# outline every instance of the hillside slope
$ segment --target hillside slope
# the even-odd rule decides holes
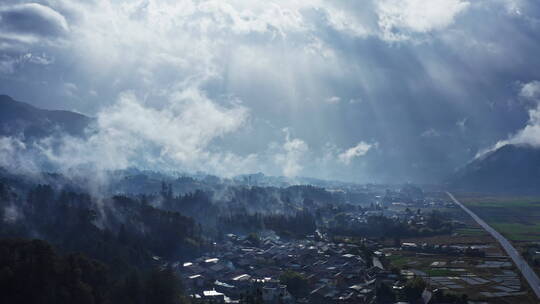
[[[60,110],[46,110],[37,108],[29,104],[17,101],[6,95],[0,95],[0,136],[16,136],[25,138],[27,140],[32,140],[42,138],[50,135],[56,132],[63,132],[75,136],[80,136],[84,134],[84,130],[93,120],[85,115],[73,112]]]
[[[507,193],[540,193],[540,149],[534,147],[523,145],[506,145],[500,148],[474,160],[459,170],[450,178],[449,183],[450,187],[457,190],[480,192]]]

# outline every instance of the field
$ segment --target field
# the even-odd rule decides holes
[[[380,250],[386,255],[382,260],[388,269],[401,269],[401,273],[407,277],[420,276],[431,285],[457,294],[465,294],[472,300],[482,303],[504,304],[511,303],[538,303],[535,297],[528,289],[528,285],[522,281],[520,276],[512,261],[508,258],[497,242],[466,213],[459,207],[446,206],[437,210],[443,212],[456,222],[458,228],[447,234],[428,237],[417,237],[403,238],[402,242],[433,245],[453,245],[462,247],[473,246],[480,248],[486,255],[482,257],[457,256],[450,254],[433,252],[411,251],[401,248],[395,248],[394,241],[389,239],[384,243],[387,247]],[[518,250],[523,250],[526,244],[531,244],[532,240],[540,240],[540,198],[505,198],[468,195],[457,197],[466,205],[495,228],[519,245]],[[447,202],[451,202],[445,193],[432,197]],[[427,208],[421,208],[423,214],[428,214]]]
[[[469,228],[460,228],[455,231],[457,234],[465,236],[487,236],[488,234],[484,229],[480,228],[473,228],[467,227]]]
[[[457,198],[494,228],[510,240],[519,252],[526,252],[531,244],[538,244],[540,241],[540,197],[504,197],[482,196],[469,196],[461,195]],[[534,266],[529,262],[535,271],[540,275],[540,268]],[[466,234],[475,232],[464,230],[462,233]]]
[[[475,258],[440,254],[419,254],[414,252],[392,248],[381,249],[385,254],[384,260],[386,265],[391,268],[395,267],[400,268],[403,275],[409,277],[417,276],[421,277],[431,285],[445,290],[450,293],[465,294],[472,300],[482,303],[502,304],[513,303],[538,303],[532,294],[526,292],[526,285],[524,285],[510,260],[498,254],[492,257]],[[495,243],[487,243],[486,245],[495,246]]]
[[[394,255],[387,257],[392,266],[400,268],[402,268],[409,262],[409,258],[399,255]]]
[[[513,241],[540,241],[540,223],[531,224],[511,223],[497,223],[493,222],[495,223],[491,223],[492,227],[504,234],[507,238]]]
[[[468,196],[460,196],[458,199],[489,224],[512,241],[517,242],[530,242],[540,241],[540,198],[536,197],[490,197]]]

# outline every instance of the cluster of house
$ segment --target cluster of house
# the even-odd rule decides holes
[[[400,277],[387,271],[378,263],[374,266],[361,257],[357,245],[332,243],[324,241],[302,240],[288,242],[266,239],[256,246],[246,239],[228,234],[228,239],[218,246],[210,253],[193,261],[178,266],[178,271],[184,282],[186,288],[194,303],[250,303],[254,302],[273,303],[367,303],[373,298],[376,285],[383,281],[392,287]],[[304,278],[306,292],[301,296],[294,297],[279,279],[285,271],[294,271]]]

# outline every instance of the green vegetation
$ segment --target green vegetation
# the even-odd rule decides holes
[[[131,274],[119,280],[105,264],[88,258],[82,254],[59,255],[47,242],[39,240],[3,239],[0,243],[0,303],[53,303],[57,304],[66,303],[102,304],[113,303],[153,303],[176,304],[187,303],[182,296],[181,282],[171,269],[153,269],[141,273],[134,269]]]
[[[293,296],[298,298],[303,297],[307,295],[309,291],[309,285],[306,277],[300,273],[289,270],[286,270],[280,277],[280,283],[287,285],[287,289]]]
[[[253,245],[257,247],[260,246],[261,240],[259,236],[255,233],[250,233],[247,237],[246,239]]]
[[[387,257],[386,257],[390,262],[393,267],[402,268],[408,263],[409,259],[406,257],[398,255],[392,255]]]
[[[461,235],[472,236],[478,236],[487,235],[487,234],[484,229],[478,228],[458,228],[460,229],[456,229],[455,232]]]
[[[380,284],[380,285],[376,287],[376,291],[375,292],[376,296],[376,300],[378,304],[393,303],[395,302],[396,297],[391,288],[387,284],[383,283]]]
[[[465,294],[458,294],[450,292],[445,292],[441,289],[437,289],[433,294],[432,301],[435,303],[447,303],[464,304],[469,303],[468,300],[468,296]]]
[[[433,277],[434,276],[451,276],[455,275],[455,273],[448,269],[427,269],[429,270],[425,270],[426,274]]]
[[[465,201],[464,204],[468,207],[475,208],[473,207],[490,208],[502,208],[513,207],[511,208],[518,207],[524,208],[533,207],[540,208],[540,198],[531,198],[529,199],[505,200],[499,200],[495,199],[492,201]]]
[[[540,222],[535,224],[529,225],[518,223],[490,223],[494,228],[504,234],[505,236],[514,241],[535,241],[540,240]]]
[[[112,303],[181,303],[180,282],[171,269],[156,269],[157,263],[153,256],[183,260],[199,254],[203,243],[198,227],[193,219],[174,212],[154,208],[146,203],[144,197],[115,196],[101,200],[101,206],[96,204],[97,200],[86,193],[58,190],[48,184],[29,187],[27,195],[23,195],[0,181],[0,218],[4,218],[6,207],[17,206],[18,220],[0,221],[0,299],[0,303],[81,303],[85,304]],[[36,236],[47,240],[27,240]],[[100,223],[106,228],[100,229],[95,223]],[[78,251],[85,254],[71,254]]]
[[[540,241],[540,198],[534,197],[483,197],[461,199],[465,205],[469,207],[489,224],[508,238],[513,241]],[[463,234],[474,233],[465,230]]]
[[[330,223],[329,233],[335,235],[378,238],[392,238],[396,239],[408,237],[424,237],[450,234],[454,228],[450,217],[448,214],[437,211],[434,211],[428,214],[424,214],[425,223],[420,224],[417,222],[410,222],[406,220],[395,219],[379,215],[373,216],[369,216],[366,223],[353,222],[346,220],[346,216],[337,214],[338,218]]]
[[[416,277],[406,282],[404,293],[408,301],[415,302],[419,300],[423,292],[427,285],[425,281],[422,278]]]

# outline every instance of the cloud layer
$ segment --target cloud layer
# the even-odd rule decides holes
[[[442,30],[453,24],[458,15],[467,9],[470,5],[469,1],[455,0],[434,0],[430,1],[414,0],[383,0],[378,3],[379,21],[379,25],[383,31],[384,37],[388,39],[405,39],[409,37],[409,33],[425,33],[437,30]]]
[[[432,0],[304,1],[220,1],[168,0],[22,1],[7,0],[0,4],[0,91],[42,107],[76,110],[98,118],[98,128],[87,143],[67,137],[61,150],[53,150],[44,142],[41,148],[49,158],[76,166],[86,163],[96,163],[105,168],[122,167],[132,164],[158,168],[174,166],[180,170],[201,170],[218,173],[241,173],[259,170],[270,174],[301,175],[364,181],[388,181],[394,179],[430,180],[443,175],[510,134],[517,134],[524,124],[536,125],[530,104],[519,100],[535,97],[534,85],[524,87],[520,98],[516,83],[528,84],[540,77],[538,66],[540,5],[531,0]],[[87,149],[97,149],[93,156],[83,153]]]

